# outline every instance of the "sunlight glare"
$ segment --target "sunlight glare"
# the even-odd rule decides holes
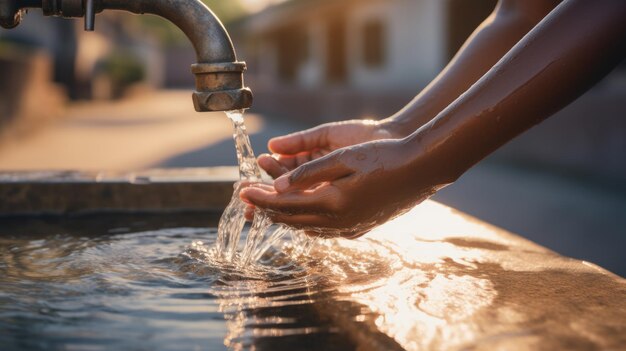
[[[261,10],[267,7],[268,6],[282,2],[286,1],[288,0],[239,0],[246,9],[251,12],[256,12]]]

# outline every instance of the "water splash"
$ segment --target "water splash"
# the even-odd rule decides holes
[[[226,112],[228,118],[232,121],[234,129],[233,137],[235,144],[239,167],[240,178],[251,181],[261,181],[261,173],[254,154],[244,121],[244,110]]]
[[[226,208],[220,220],[216,245],[217,252],[220,257],[228,262],[237,263],[241,266],[246,266],[259,260],[264,253],[288,234],[290,234],[294,241],[301,244],[299,250],[305,253],[312,247],[313,240],[300,231],[295,230],[283,225],[275,225],[265,212],[259,209],[255,210],[253,222],[248,232],[244,246],[240,256],[237,256],[239,243],[245,224],[245,210],[247,205],[239,198],[240,186],[237,186],[229,204]],[[226,112],[228,118],[232,121],[234,130],[233,134],[239,167],[240,180],[258,182],[262,180],[260,169],[257,163],[244,122],[244,110]]]

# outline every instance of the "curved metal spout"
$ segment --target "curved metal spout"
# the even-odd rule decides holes
[[[169,20],[181,29],[189,39],[195,48],[198,63],[192,66],[192,70],[196,78],[196,91],[193,95],[194,105],[197,111],[220,111],[250,108],[252,101],[252,92],[243,85],[243,72],[245,68],[245,63],[237,61],[235,50],[228,34],[221,22],[205,4],[199,0],[99,0],[96,4],[96,10],[123,10],[138,14],[153,14]]]
[[[167,19],[183,31],[195,48],[198,63],[213,63],[236,62],[237,60],[234,48],[226,29],[209,8],[199,0],[100,0],[100,9],[96,0],[96,9],[101,10],[123,10],[138,14],[153,14]]]
[[[93,15],[104,10],[120,10],[140,14],[152,14],[165,18],[181,29],[190,40],[195,49],[198,63],[191,66],[196,79],[196,90],[193,95],[194,105],[197,111],[225,111],[249,108],[252,103],[252,92],[244,86],[243,75],[246,67],[244,62],[238,62],[234,48],[226,29],[209,8],[201,0],[21,0],[0,0],[0,25],[7,28],[18,26],[24,8],[33,7],[41,7],[45,15],[67,17],[86,17],[86,30],[93,30]]]

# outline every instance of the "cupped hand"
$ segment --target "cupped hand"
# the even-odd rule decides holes
[[[271,177],[277,178],[305,163],[322,157],[337,149],[357,144],[375,140],[394,138],[398,137],[386,123],[368,120],[350,120],[341,122],[328,123],[303,131],[271,139],[268,144],[269,149],[274,155],[264,154],[259,156],[258,163]]]
[[[349,238],[356,238],[366,233],[373,228],[405,212],[434,193],[438,189],[452,181],[441,176],[440,168],[436,164],[438,157],[432,150],[417,148],[404,139],[386,139],[343,148],[304,164],[276,179],[273,184],[249,184],[241,190],[240,196],[245,202],[265,210],[275,223],[282,223],[327,237],[338,236]]]

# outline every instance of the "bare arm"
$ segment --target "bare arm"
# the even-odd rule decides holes
[[[269,141],[268,147],[274,155],[261,154],[258,160],[261,167],[275,178],[305,163],[323,156],[337,149],[373,140],[389,138],[404,138],[429,121],[457,98],[483,75],[517,42],[562,0],[501,0],[493,12],[476,30],[440,75],[432,82],[407,106],[393,116],[377,123],[359,120],[329,123],[307,130],[275,138]]]
[[[590,88],[619,64],[626,54],[626,0],[567,0],[560,5],[524,38],[475,84],[435,118],[413,134],[411,138],[442,152],[442,162],[455,166],[451,173],[456,178],[474,164],[514,137],[550,116],[573,101]]]
[[[553,9],[557,6],[560,0],[501,0],[493,12],[474,32],[443,71],[404,108],[393,116],[383,121],[384,125],[396,135],[405,136],[413,132],[421,126],[429,121],[456,99],[481,77],[497,62],[526,34]]]
[[[534,28],[480,79],[433,119],[406,138],[378,140],[340,149],[303,165],[277,179],[273,185],[261,185],[244,189],[241,194],[244,199],[254,205],[272,210],[271,215],[276,222],[286,223],[326,235],[339,235],[350,238],[364,234],[372,228],[402,213],[434,193],[442,186],[455,180],[474,164],[512,138],[548,117],[577,98],[613,69],[626,55],[626,0],[565,0]]]

